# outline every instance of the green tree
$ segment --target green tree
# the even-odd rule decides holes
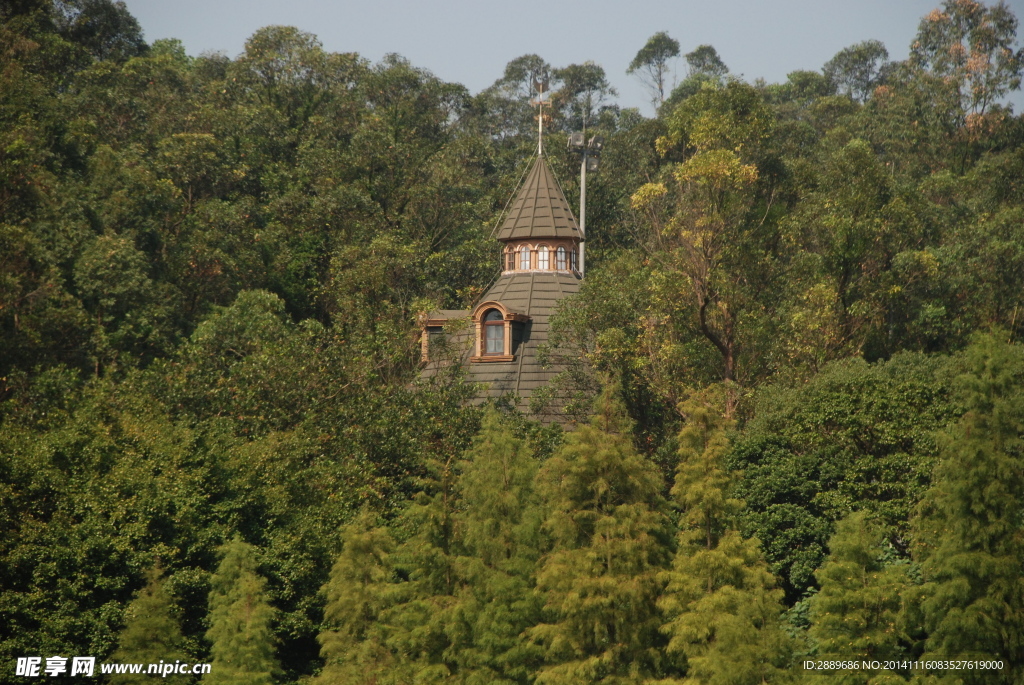
[[[834,524],[855,509],[865,510],[887,529],[888,540],[905,548],[910,532],[909,520],[928,485],[939,450],[934,433],[963,412],[952,392],[953,379],[960,371],[960,359],[903,352],[886,361],[869,364],[858,358],[830,363],[806,383],[762,386],[753,417],[736,440],[729,455],[729,466],[745,475],[736,485],[736,494],[747,502],[742,517],[744,532],[761,540],[774,572],[782,579],[789,602],[796,602],[813,583],[813,573],[824,561]]]
[[[921,22],[911,48],[911,63],[927,70],[944,82],[956,98],[958,109],[957,123],[962,125],[970,115],[981,116],[1008,91],[1019,89],[1024,71],[1024,48],[1016,48],[1016,31],[1019,21],[1003,1],[989,7],[976,0],[944,0],[941,9],[932,10]]]
[[[685,58],[688,65],[688,77],[703,76],[713,79],[720,79],[728,73],[728,69],[713,46],[706,44],[702,44],[692,51],[686,54]]]
[[[1024,563],[1024,542],[1019,523],[1024,515],[1024,452],[1021,438],[1024,428],[1024,348],[1003,342],[996,333],[978,337],[967,353],[967,373],[959,379],[969,411],[946,436],[940,461],[936,466],[933,483],[923,499],[919,516],[914,520],[915,550],[925,580],[920,607],[927,636],[925,657],[1003,659],[1008,667],[1000,673],[958,673],[963,682],[1016,683],[1024,676],[1024,582],[1019,571]]]
[[[191,661],[182,648],[183,640],[181,630],[174,614],[171,599],[166,590],[161,570],[156,566],[149,571],[147,585],[141,589],[126,610],[126,624],[118,638],[118,647],[111,658],[118,663],[173,663],[178,660]],[[150,681],[153,676],[120,674],[112,677],[110,682],[128,685],[136,685]],[[168,682],[181,684],[192,681],[188,676],[172,675],[166,678]]]
[[[889,55],[882,42],[875,40],[869,40],[847,47],[840,51],[823,66],[822,71],[831,84],[841,93],[861,102],[866,101],[875,88],[884,80],[886,61]]]
[[[138,22],[129,12],[124,2],[107,0],[57,0],[54,4],[56,23],[63,36],[86,49],[91,56],[98,60],[124,61],[145,52],[147,48]]]
[[[908,589],[908,562],[894,556],[883,529],[872,522],[866,512],[853,512],[837,524],[836,532],[829,542],[830,553],[826,561],[815,573],[821,589],[810,600],[810,637],[817,651],[814,658],[842,660],[855,659],[872,661],[902,658],[909,643],[902,626],[902,594]],[[839,685],[863,685],[883,682],[883,678],[896,679],[895,673],[884,669],[879,673],[846,671],[834,674],[831,680]]]
[[[771,250],[770,231],[748,221],[748,213],[755,201],[760,173],[756,162],[773,125],[772,114],[757,89],[735,81],[723,87],[708,86],[676,107],[668,117],[668,133],[657,141],[658,151],[675,163],[665,164],[661,183],[648,183],[638,189],[631,198],[632,207],[648,219],[648,249],[654,252],[663,276],[661,300],[677,306],[680,300],[687,305],[688,324],[711,344],[719,355],[718,374],[725,381],[741,380],[745,376],[741,355],[745,337],[754,335],[763,319],[754,312],[769,312],[772,304],[756,298],[770,291],[775,260]]]
[[[529,683],[541,656],[539,649],[523,637],[523,632],[540,621],[543,597],[535,588],[535,570],[541,551],[541,532],[542,514],[535,484],[539,463],[523,436],[513,434],[513,425],[492,408],[485,414],[481,428],[463,462],[459,485],[463,507],[457,516],[465,558],[459,562],[466,586],[450,623],[453,651],[460,666],[462,681],[468,685]]]
[[[724,455],[730,443],[726,435],[729,423],[722,414],[726,393],[719,387],[694,396],[680,406],[687,422],[680,435],[680,460],[671,494],[681,511],[678,545],[671,571],[664,574],[669,581],[659,605],[667,620],[662,629],[670,639],[666,651],[685,665],[686,680],[666,681],[738,685],[788,681],[791,646],[780,625],[782,593],[763,558],[757,540],[742,537],[738,529],[738,515],[744,504],[733,496],[732,475],[724,466]]]
[[[264,580],[256,570],[255,548],[236,537],[221,548],[222,559],[211,581],[209,627],[206,636],[211,643],[211,672],[203,678],[203,682],[213,685],[271,685],[280,671],[276,653],[276,640],[272,627],[275,612],[268,602]]]
[[[595,127],[601,114],[613,107],[607,103],[609,98],[617,96],[617,91],[608,81],[604,70],[601,66],[589,61],[582,64],[574,64],[553,70],[552,75],[561,82],[560,88],[552,94],[551,103],[560,116],[560,127],[566,131],[577,131]]]
[[[400,598],[392,587],[395,581],[392,555],[396,545],[388,531],[375,525],[371,514],[365,509],[356,520],[342,529],[343,549],[332,569],[330,579],[324,587],[327,598],[324,627],[319,636],[324,667],[314,681],[319,685],[343,685],[365,683],[402,683],[412,677],[408,665],[388,644],[390,629],[384,620],[387,609]]]
[[[652,101],[656,107],[665,101],[665,81],[669,71],[668,61],[680,55],[680,47],[678,41],[670,37],[667,32],[661,31],[651,36],[630,63],[626,73],[631,75],[635,73],[651,94]]]
[[[538,672],[536,682],[548,685],[579,683],[639,683],[664,674],[663,639],[659,632],[661,619],[655,604],[663,586],[658,573],[666,568],[670,547],[670,530],[661,493],[663,484],[655,467],[633,449],[624,414],[610,384],[596,403],[597,413],[590,425],[582,426],[567,436],[564,446],[544,464],[538,475],[538,488],[550,513],[544,524],[553,541],[553,550],[541,560],[536,581],[545,598],[545,621],[529,630],[531,638],[544,646],[546,665]]]

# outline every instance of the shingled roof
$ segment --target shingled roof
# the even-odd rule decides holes
[[[542,366],[538,358],[538,347],[548,342],[549,322],[558,302],[564,297],[579,292],[580,280],[576,275],[565,272],[534,272],[508,272],[499,277],[480,301],[498,301],[510,309],[530,317],[529,322],[517,330],[514,346],[515,360],[508,362],[472,363],[468,360],[472,352],[472,332],[467,330],[460,333],[453,342],[461,349],[461,362],[467,371],[467,379],[480,384],[484,391],[477,399],[478,403],[488,397],[495,398],[505,395],[516,396],[520,410],[530,412],[529,401],[535,390],[542,387],[562,369]],[[433,321],[467,316],[469,312],[437,312],[432,315]],[[558,406],[551,406],[547,413],[538,417],[545,421],[562,420],[557,414]],[[436,373],[436,368],[429,364],[422,375],[429,377]],[[559,398],[553,398],[556,405],[560,404]]]
[[[535,238],[581,238],[579,228],[566,200],[543,157],[539,156],[515,199],[514,203],[498,235],[500,241]]]

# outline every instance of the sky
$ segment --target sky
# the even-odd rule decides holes
[[[701,44],[712,44],[731,71],[749,81],[783,82],[791,70],[817,70],[840,49],[871,38],[884,42],[893,60],[905,59],[921,18],[940,4],[940,0],[783,0],[517,0],[502,3],[486,0],[195,0],[126,0],[127,6],[140,23],[148,42],[162,38],[179,38],[190,55],[219,51],[233,58],[243,51],[245,40],[260,27],[276,24],[290,25],[316,35],[329,52],[356,52],[374,62],[394,51],[444,80],[461,83],[476,94],[500,77],[508,61],[535,52],[555,67],[590,61],[600,64],[619,93],[618,104],[652,114],[649,97],[639,81],[625,73],[629,63],[650,36],[661,30],[678,40],[684,54]],[[1008,0],[1007,4],[1018,18],[1024,19],[1024,0]],[[1024,111],[1024,96],[1019,91],[1011,99],[1016,112]],[[685,62],[679,59],[675,71],[685,72]]]

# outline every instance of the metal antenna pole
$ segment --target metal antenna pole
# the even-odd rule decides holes
[[[538,93],[538,156],[543,156],[543,106],[542,93]]]
[[[580,275],[583,276],[585,268],[585,232],[586,210],[586,178],[587,154],[585,150],[582,156],[581,170],[580,203],[580,226],[579,267]]]

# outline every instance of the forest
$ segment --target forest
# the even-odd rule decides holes
[[[1024,683],[1024,140],[1024,118],[1007,103],[1024,75],[1018,19],[1005,3],[947,0],[921,20],[906,61],[892,61],[884,44],[868,39],[777,83],[741,79],[710,45],[681,45],[665,27],[622,66],[648,86],[656,117],[618,105],[604,67],[591,62],[556,67],[533,53],[516,59],[477,95],[392,53],[375,64],[357,54],[326,52],[314,34],[274,25],[253,33],[240,56],[188,55],[179,40],[147,41],[123,3],[109,0],[0,0],[0,683],[20,683],[19,658],[93,656],[98,662],[210,662],[210,674],[165,676],[165,682],[264,685],[564,685],[949,684]],[[587,178],[587,271],[579,294],[561,303],[546,354],[563,371],[535,401],[565,397],[563,422],[542,422],[508,398],[480,405],[458,366],[421,378],[418,316],[433,309],[469,309],[502,267],[493,229],[536,150],[535,79],[551,84],[545,154],[572,207],[579,202],[579,160],[565,148],[570,132],[603,135],[601,169]],[[151,683],[154,676],[119,674],[110,683]]]

